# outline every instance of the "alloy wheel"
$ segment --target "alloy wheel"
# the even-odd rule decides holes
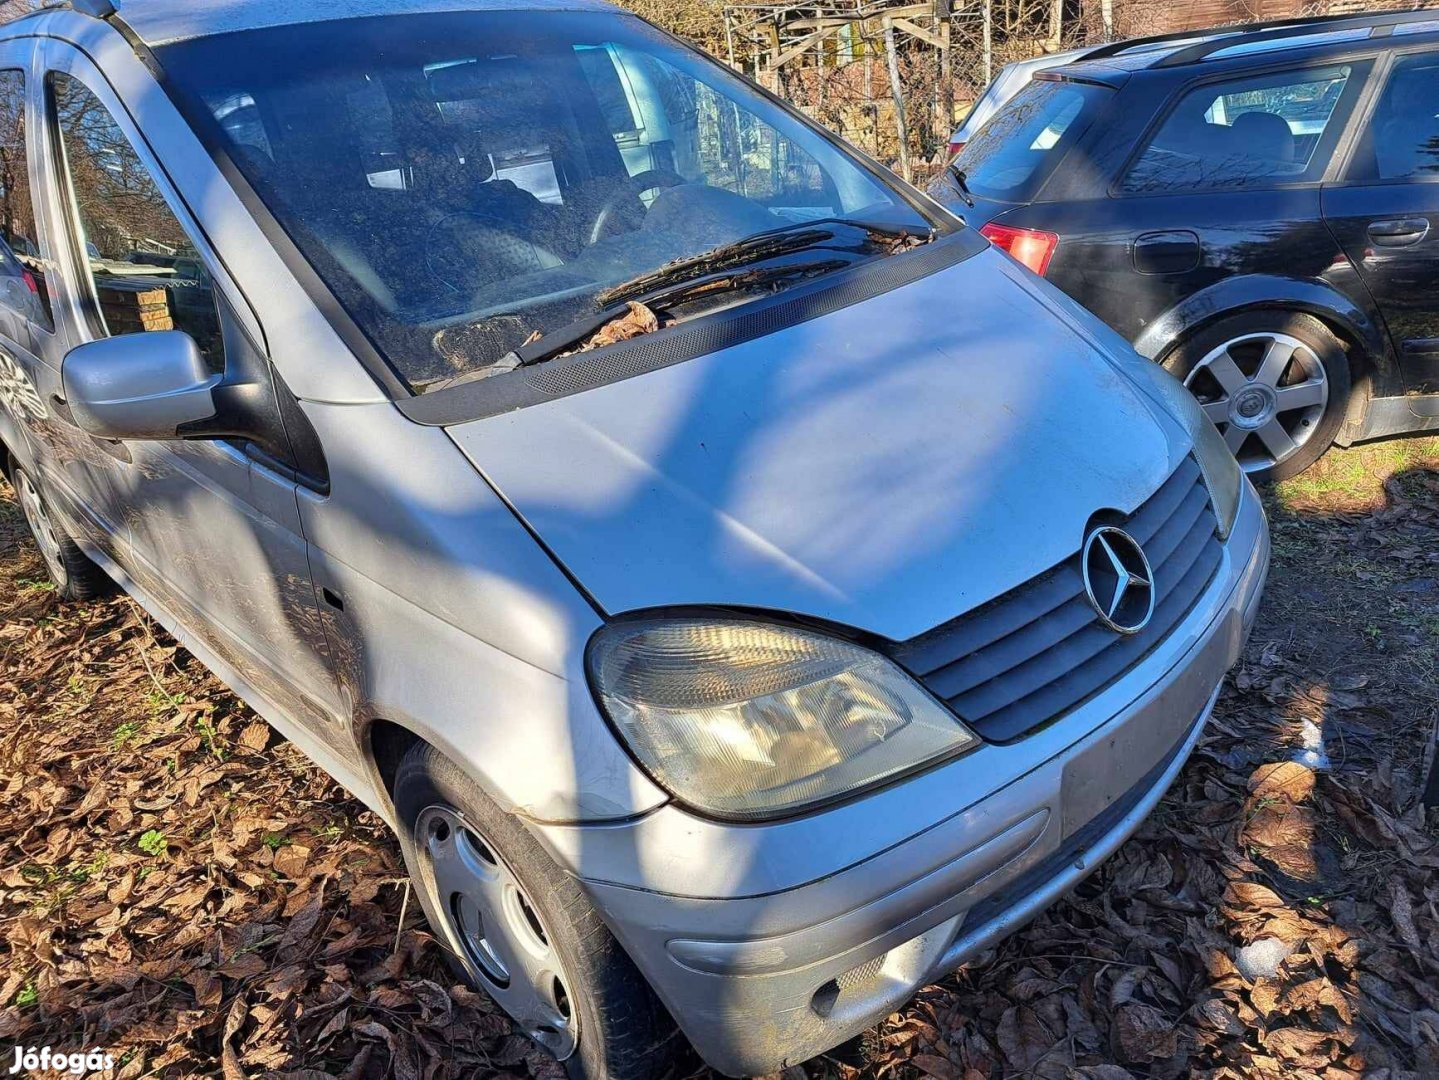
[[[553,939],[523,885],[493,847],[457,810],[446,806],[430,806],[420,815],[415,828],[416,841],[433,877],[439,907],[448,922],[449,937],[460,947],[460,959],[476,980],[531,1038],[562,1060],[573,1054],[579,1041],[578,1022],[570,989],[572,983],[564,970]]]
[[[24,515],[52,577],[56,583],[63,585],[68,578],[61,554],[61,545],[58,533],[50,517],[44,501],[33,481],[27,473],[17,470],[15,477],[18,499]]]
[[[1310,346],[1290,335],[1266,332],[1243,335],[1218,346],[1199,361],[1184,381],[1247,473],[1268,470],[1296,454],[1318,429],[1329,399],[1329,384],[1322,361]]]

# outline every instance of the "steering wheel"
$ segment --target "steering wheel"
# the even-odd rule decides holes
[[[594,244],[604,237],[626,204],[638,201],[640,195],[647,191],[658,188],[672,188],[689,182],[671,169],[653,168],[645,170],[621,183],[600,208],[589,231],[588,244]]]

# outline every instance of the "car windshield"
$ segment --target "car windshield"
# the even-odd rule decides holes
[[[1067,81],[1036,80],[1029,83],[997,112],[976,134],[957,159],[955,165],[965,172],[967,185],[974,194],[1001,201],[1020,202],[1031,200],[1071,145],[1085,131],[1112,91],[1100,86]]]
[[[932,220],[889,181],[726,69],[631,16],[612,12],[492,11],[370,17],[239,32],[175,43],[158,51],[176,102],[197,126],[209,126],[279,223],[396,371],[417,391],[485,373],[528,341],[597,313],[597,298],[641,275],[763,231],[838,217],[927,234],[952,227],[940,218]],[[850,256],[888,254],[879,244]]]

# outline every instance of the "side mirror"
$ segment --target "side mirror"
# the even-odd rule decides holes
[[[156,331],[100,339],[73,349],[64,357],[61,374],[67,404],[80,429],[106,439],[171,440],[204,433],[198,428],[216,417],[218,410],[214,392],[222,377],[208,371],[198,347],[190,335],[177,331]]]

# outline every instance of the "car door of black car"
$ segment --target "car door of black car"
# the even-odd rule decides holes
[[[1140,340],[1148,329],[1188,298],[1238,275],[1326,278],[1340,250],[1321,219],[1320,186],[1373,63],[1364,58],[1205,78],[1175,90],[1171,103],[1145,134],[1126,132],[1122,117],[1092,156],[1101,168],[1117,157],[1116,178],[1101,197],[1038,203],[1001,219],[1004,223],[1051,231],[1062,237],[1047,276],[1130,340]]]
[[[1439,50],[1429,49],[1392,55],[1340,181],[1325,185],[1321,196],[1327,224],[1369,288],[1384,317],[1410,394],[1439,393]],[[1439,401],[1412,403],[1430,415],[1439,414]]]

